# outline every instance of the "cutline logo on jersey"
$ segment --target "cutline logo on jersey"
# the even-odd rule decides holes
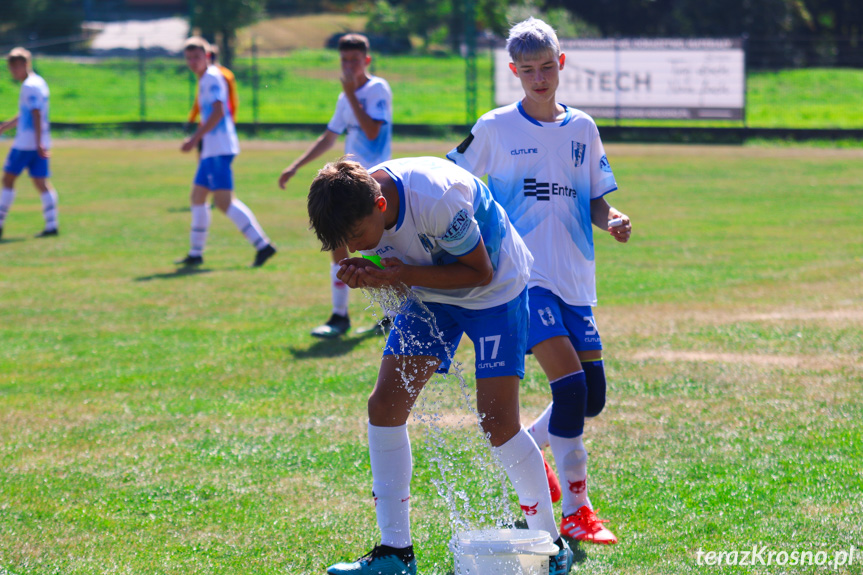
[[[510,150],[510,154],[514,156],[521,155],[534,154],[538,154],[538,148],[520,148],[516,149]]]
[[[525,178],[523,192],[525,197],[534,197],[539,201],[549,201],[551,195],[565,196],[575,198],[577,194],[576,190],[567,186],[554,183],[542,182],[538,182],[534,179]]]
[[[376,249],[375,252],[376,255],[381,256],[394,249],[392,246],[384,246],[386,247]]]
[[[577,168],[581,166],[584,161],[586,154],[586,145],[572,140],[572,158],[574,167]]]

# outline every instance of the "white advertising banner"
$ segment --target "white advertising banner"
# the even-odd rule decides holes
[[[561,40],[562,49],[566,56],[564,69],[561,73],[557,100],[599,118],[743,119],[745,103],[745,57],[742,39],[618,39],[578,40]],[[505,48],[497,48],[495,55],[495,100],[498,105],[505,105],[521,99],[524,95],[520,82],[509,69],[510,60]]]

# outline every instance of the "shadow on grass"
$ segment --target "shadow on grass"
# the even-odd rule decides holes
[[[289,347],[287,349],[294,359],[327,358],[336,357],[348,354],[358,345],[370,337],[375,337],[378,335],[373,331],[350,337],[345,337],[329,339],[317,339],[309,348]]]
[[[25,241],[26,238],[21,238],[15,237],[17,238],[8,238],[0,239],[0,244],[11,243],[13,243]]]
[[[187,206],[179,207],[171,207],[167,208],[167,212],[170,213],[176,213],[191,212],[191,210],[190,206],[186,205]]]
[[[173,279],[209,273],[213,271],[209,269],[191,268],[180,268],[172,272],[155,274],[145,276],[141,276],[134,279],[137,282],[145,282],[155,280]]]

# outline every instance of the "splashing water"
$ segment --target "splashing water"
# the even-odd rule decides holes
[[[509,494],[509,481],[501,463],[492,449],[488,436],[481,427],[482,416],[475,407],[474,390],[466,383],[461,363],[454,359],[455,351],[444,340],[430,311],[410,289],[384,288],[379,289],[363,289],[373,314],[377,314],[377,307],[417,318],[428,327],[428,334],[402,333],[394,325],[393,329],[402,342],[409,341],[416,347],[423,348],[419,335],[427,341],[429,336],[435,343],[443,344],[451,364],[448,374],[434,375],[425,386],[414,405],[411,416],[426,429],[420,444],[438,472],[431,480],[448,508],[451,534],[472,530],[512,528],[518,516]],[[418,394],[414,384],[415,374],[401,370],[400,374],[405,388],[412,396]]]

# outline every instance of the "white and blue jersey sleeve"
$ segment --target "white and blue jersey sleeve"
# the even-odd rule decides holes
[[[479,177],[488,175],[489,187],[495,199],[505,210],[535,258],[529,286],[549,289],[571,306],[596,305],[595,263],[590,202],[618,189],[596,126],[592,118],[578,110],[566,107],[564,117],[558,122],[544,123],[530,117],[519,102],[485,113],[476,123],[467,139],[447,154],[447,158]]]
[[[49,92],[47,84],[42,77],[31,72],[22,84],[19,99],[19,113],[16,134],[13,144],[13,148],[24,151],[33,151],[37,149],[33,112],[39,111],[41,119],[41,145],[47,149],[51,146],[49,115]]]
[[[470,309],[483,309],[507,303],[519,295],[527,285],[532,259],[520,236],[513,228],[504,210],[494,201],[488,188],[483,182],[464,170],[443,159],[430,157],[395,160],[372,167],[369,171],[385,170],[396,184],[399,191],[399,217],[393,229],[385,230],[380,243],[372,252],[383,257],[397,257],[411,265],[446,265],[475,250],[482,242],[494,268],[493,280],[487,286],[450,290],[439,290],[414,286],[415,291],[423,301],[451,304]]]
[[[217,156],[235,155],[239,153],[239,145],[234,123],[229,112],[227,81],[216,66],[209,66],[206,72],[199,81],[198,97],[202,123],[206,123],[212,114],[216,102],[222,103],[223,116],[216,126],[203,136],[203,146],[200,159]]]
[[[342,92],[338,98],[335,111],[326,128],[337,134],[347,133],[345,144],[345,153],[354,156],[354,160],[367,168],[390,159],[391,155],[392,125],[392,94],[388,83],[380,77],[371,77],[363,86],[356,91],[356,96],[363,110],[374,120],[383,122],[376,138],[371,141],[362,129],[346,96]]]

